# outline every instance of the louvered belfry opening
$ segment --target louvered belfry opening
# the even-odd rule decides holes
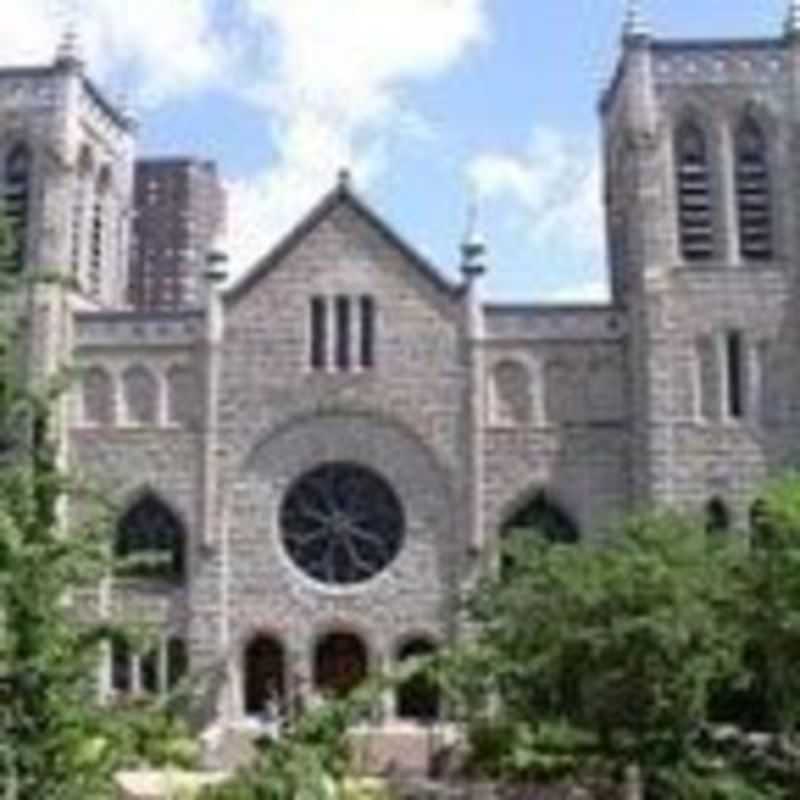
[[[714,254],[713,216],[711,198],[711,179],[706,138],[702,130],[696,124],[686,123],[678,131],[676,137],[676,154],[679,228],[681,254],[685,261],[701,261],[711,259]]]
[[[743,258],[754,260],[769,260],[772,256],[772,228],[770,208],[770,186],[767,145],[763,131],[755,120],[748,118],[742,124],[737,132],[736,143],[736,187],[740,252]]]
[[[28,235],[28,226],[31,174],[31,154],[27,145],[21,142],[11,150],[6,159],[4,172],[5,183],[2,201],[2,210],[8,222],[12,236],[12,263],[16,269],[22,270],[26,259],[26,246]]]

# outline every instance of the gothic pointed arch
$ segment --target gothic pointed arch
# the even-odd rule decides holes
[[[500,574],[506,578],[512,573],[514,565],[514,554],[513,545],[527,537],[553,544],[575,544],[581,539],[578,527],[562,507],[543,490],[536,490],[506,516],[500,528],[500,535],[502,548],[500,562]]]
[[[8,150],[3,166],[4,188],[2,202],[3,212],[9,224],[12,237],[12,262],[17,270],[22,270],[26,259],[29,222],[29,210],[31,195],[32,171],[32,152],[27,142],[18,142]]]
[[[143,492],[128,508],[118,521],[114,545],[114,555],[119,563],[118,572],[125,576],[162,579],[180,583],[185,575],[186,532],[180,518],[164,501],[150,490]]]
[[[579,529],[568,513],[544,490],[534,490],[522,503],[515,506],[505,518],[501,526],[501,536],[505,538],[520,535],[537,535],[552,543],[577,543],[580,538]]]
[[[674,134],[674,151],[679,243],[681,257],[687,262],[709,261],[714,255],[714,219],[712,199],[712,176],[708,137],[700,122],[688,115],[676,128]]]
[[[743,260],[769,260],[773,254],[773,231],[770,190],[769,147],[765,129],[752,113],[747,113],[740,121],[735,134],[735,177],[739,249]]]

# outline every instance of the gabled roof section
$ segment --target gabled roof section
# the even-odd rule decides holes
[[[335,188],[326,194],[310,212],[275,245],[269,253],[248,269],[223,291],[223,297],[228,300],[236,300],[255,283],[278,266],[288,254],[341,205],[347,205],[386,240],[389,245],[397,249],[420,274],[439,291],[453,297],[461,293],[461,286],[449,280],[428,260],[415,249],[352,190],[348,177],[344,173]]]

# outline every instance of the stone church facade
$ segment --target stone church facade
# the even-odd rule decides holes
[[[152,652],[138,655],[119,642],[110,647],[101,682],[103,693],[166,689],[186,670],[218,676],[209,689],[208,706],[227,720],[258,711],[265,695],[282,698],[299,686],[344,690],[363,674],[459,637],[459,600],[481,571],[496,565],[498,544],[505,530],[537,526],[555,538],[599,540],[616,517],[641,504],[666,503],[708,514],[714,528],[745,526],[757,486],[772,472],[799,462],[800,405],[797,253],[800,245],[800,13],[793,9],[783,35],[771,39],[690,41],[653,38],[634,15],[627,20],[618,70],[601,103],[611,302],[596,307],[493,303],[482,296],[483,248],[474,240],[464,244],[461,280],[451,281],[429,264],[357,195],[346,174],[270,253],[227,285],[212,268],[201,307],[143,314],[123,307],[135,125],[90,83],[69,42],[51,66],[0,70],[0,151],[7,211],[23,242],[19,258],[30,272],[57,265],[75,286],[36,285],[20,308],[32,326],[30,361],[40,375],[68,360],[81,374],[60,414],[64,461],[102,487],[121,509],[114,546],[120,556],[144,556],[136,568],[105,582],[98,597],[100,614],[152,624],[162,640]],[[431,703],[387,697],[386,717],[433,713]]]

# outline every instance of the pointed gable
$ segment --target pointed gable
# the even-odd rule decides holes
[[[263,278],[281,265],[285,258],[320,226],[343,206],[347,207],[379,235],[388,246],[397,250],[407,264],[437,292],[450,297],[457,297],[461,291],[460,285],[451,281],[417,251],[353,191],[347,179],[343,177],[336,187],[324,196],[311,211],[274,246],[271,251],[235,280],[223,293],[224,299],[235,302]]]

